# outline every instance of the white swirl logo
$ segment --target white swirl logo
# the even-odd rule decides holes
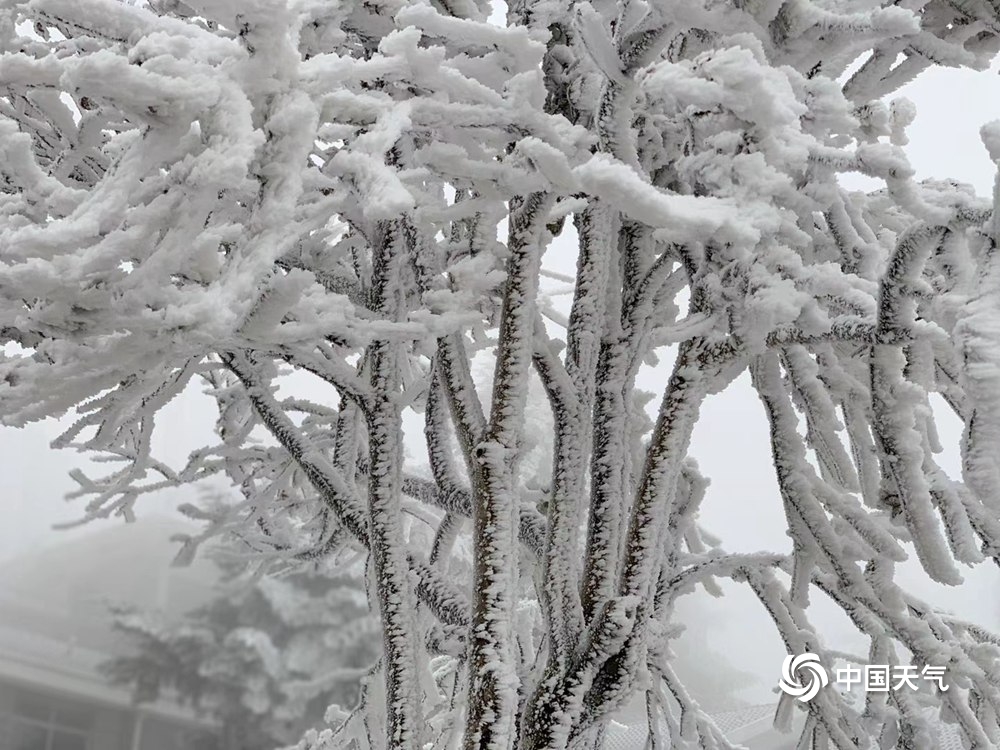
[[[782,691],[802,702],[807,702],[813,699],[818,693],[820,689],[828,685],[829,678],[826,670],[820,662],[818,656],[813,653],[804,653],[797,656],[790,655],[785,658],[782,668],[782,675],[779,685]]]

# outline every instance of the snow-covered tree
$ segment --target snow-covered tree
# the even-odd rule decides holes
[[[221,584],[218,598],[171,623],[163,613],[118,606],[112,609],[113,623],[124,648],[101,667],[112,682],[130,687],[139,703],[167,697],[189,706],[218,723],[220,750],[268,750],[295,741],[308,729],[320,726],[330,704],[354,705],[361,681],[378,658],[378,621],[369,614],[355,565],[339,564],[334,571],[312,570],[248,581],[236,576]]]
[[[382,634],[381,671],[354,712],[304,746],[500,749],[594,748],[607,721],[633,696],[646,697],[653,727],[666,723],[671,748],[731,746],[677,678],[671,656],[677,597],[725,577],[747,584],[766,609],[789,650],[832,658],[808,616],[817,591],[838,603],[869,641],[873,662],[947,666],[948,691],[872,693],[860,712],[830,688],[811,701],[801,747],[928,747],[921,701],[939,703],[975,749],[1000,744],[1000,668],[995,637],[933,610],[898,585],[893,568],[914,554],[931,580],[957,585],[962,567],[1000,556],[1000,216],[993,201],[953,182],[917,182],[903,150],[914,107],[889,95],[932,65],[986,67],[1000,45],[1000,11],[988,0],[641,0],[510,3],[504,24],[491,22],[486,0],[186,0],[1,0],[0,10],[0,324],[0,416],[14,426],[75,410],[79,420],[55,445],[95,452],[120,467],[103,477],[77,475],[89,518],[131,514],[141,494],[221,475],[243,494],[228,511],[188,509],[206,523],[203,538],[232,531],[277,563],[364,549]],[[765,411],[791,549],[752,555],[727,553],[697,522],[706,482],[687,452],[702,401],[748,370]],[[194,450],[186,467],[166,466],[150,449],[158,410],[186,390],[202,388],[218,405],[217,441]],[[947,476],[938,464],[932,395],[939,394],[964,423],[962,478]],[[663,357],[674,362],[652,421],[635,376]],[[844,190],[838,175],[859,171],[884,185],[869,194]],[[572,289],[564,310],[548,298],[549,272]],[[478,392],[473,374],[484,360],[492,371],[488,398]],[[983,130],[990,158],[1000,162],[1000,126]],[[543,386],[549,418],[526,396],[534,380]],[[543,444],[552,455],[525,468],[522,454]],[[527,431],[551,420],[551,437]]]

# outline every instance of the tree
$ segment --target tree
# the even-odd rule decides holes
[[[975,749],[1000,742],[997,648],[993,635],[937,613],[894,582],[894,565],[914,553],[933,581],[959,583],[959,568],[1000,556],[1000,332],[995,203],[954,182],[917,182],[902,150],[913,106],[883,99],[931,65],[986,67],[998,48],[1000,13],[986,0],[703,2],[511,2],[504,26],[490,23],[485,1],[162,0],[138,7],[105,0],[5,0],[2,15],[0,330],[8,343],[0,369],[0,414],[12,426],[75,409],[80,418],[56,445],[96,452],[122,467],[104,477],[77,476],[89,518],[131,514],[139,495],[223,474],[244,496],[226,513],[201,512],[208,536],[232,530],[276,560],[329,555],[345,547],[366,550],[383,638],[381,672],[350,719],[306,742],[311,747],[460,745],[485,750],[594,747],[608,718],[638,693],[669,728],[671,747],[730,747],[675,674],[670,656],[674,602],[693,587],[730,577],[752,588],[792,653],[829,655],[807,616],[810,596],[831,597],[871,641],[870,660],[947,666],[947,692],[872,694],[861,713],[831,689],[811,700],[802,746],[853,748],[874,739],[927,748],[920,700],[942,705]],[[792,549],[756,555],[727,554],[696,520],[705,482],[687,452],[701,403],[748,369],[765,411]],[[218,442],[196,449],[185,467],[164,466],[149,447],[158,409],[199,384],[218,406]],[[553,424],[547,481],[524,482],[528,384],[542,384]],[[961,480],[937,466],[932,394],[940,394],[965,424]],[[544,298],[542,256],[565,247],[575,262],[568,312]],[[674,361],[653,421],[635,374],[662,356]],[[837,179],[858,171],[885,183],[872,193],[847,192]],[[423,415],[423,460],[406,460],[407,426]],[[477,393],[472,364],[487,361],[493,371],[488,399]],[[991,160],[1000,160],[1000,126],[983,130]]]
[[[378,657],[378,621],[368,613],[364,591],[357,581],[358,564],[339,564],[336,571],[309,570],[278,578],[266,576],[250,583],[235,577],[240,566],[233,560],[224,566],[232,569],[217,598],[173,623],[160,614],[121,606],[113,608],[114,627],[128,648],[101,666],[111,681],[131,687],[138,703],[154,701],[167,694],[216,720],[220,728],[220,750],[267,750],[296,741],[307,729],[320,726],[330,704],[352,705],[356,701],[360,682]]]

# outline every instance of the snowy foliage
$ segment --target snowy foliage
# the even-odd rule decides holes
[[[0,326],[0,416],[12,426],[75,410],[79,420],[56,444],[94,452],[119,467],[102,477],[76,475],[89,517],[130,516],[140,495],[221,476],[243,494],[228,510],[188,508],[206,524],[202,538],[234,532],[276,566],[363,549],[383,637],[382,661],[354,712],[330,710],[331,729],[303,740],[302,748],[594,748],[608,719],[635,694],[646,694],[652,725],[667,724],[671,747],[730,747],[671,667],[676,598],[724,577],[746,583],[766,608],[790,652],[826,652],[808,617],[810,595],[822,590],[870,640],[874,662],[946,665],[951,688],[942,694],[873,696],[860,712],[830,690],[811,702],[803,747],[922,746],[922,701],[939,702],[974,749],[1000,745],[1000,667],[995,637],[937,613],[898,586],[893,566],[914,554],[931,580],[956,585],[962,568],[1000,555],[1000,217],[991,201],[954,182],[917,182],[903,150],[914,107],[890,95],[931,65],[986,67],[1000,45],[1000,14],[988,0],[738,0],[512,1],[504,26],[489,22],[486,0],[186,0],[0,0]],[[792,549],[757,555],[727,554],[697,520],[706,484],[687,452],[702,401],[748,369],[765,411]],[[218,404],[217,436],[180,467],[163,464],[150,449],[158,410],[187,389],[201,389]],[[961,479],[940,469],[931,397],[938,393],[965,424]],[[575,241],[570,309],[560,313],[541,295],[543,253]],[[648,419],[636,372],[662,356],[675,361],[654,420]],[[885,185],[868,194],[843,190],[837,175],[860,171]],[[1000,129],[983,129],[990,158],[1000,158]],[[492,391],[482,394],[473,374],[488,361]],[[528,397],[531,382],[542,385],[545,407]]]
[[[358,684],[378,658],[378,620],[369,614],[357,564],[339,566],[336,572],[305,571],[279,578],[265,577],[251,583],[236,577],[223,584],[218,598],[175,622],[161,614],[122,608],[114,609],[114,626],[124,645],[122,652],[101,666],[111,681],[131,687],[138,703],[169,697],[219,722],[222,750],[268,750],[297,740],[305,730],[322,725],[327,707],[332,703],[351,704],[357,699]]]

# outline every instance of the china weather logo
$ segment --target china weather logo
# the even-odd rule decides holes
[[[782,691],[802,702],[807,702],[813,699],[818,693],[820,689],[828,685],[829,677],[826,670],[820,662],[818,656],[813,653],[804,653],[797,656],[790,655],[785,658],[782,667],[782,675],[778,685]]]

